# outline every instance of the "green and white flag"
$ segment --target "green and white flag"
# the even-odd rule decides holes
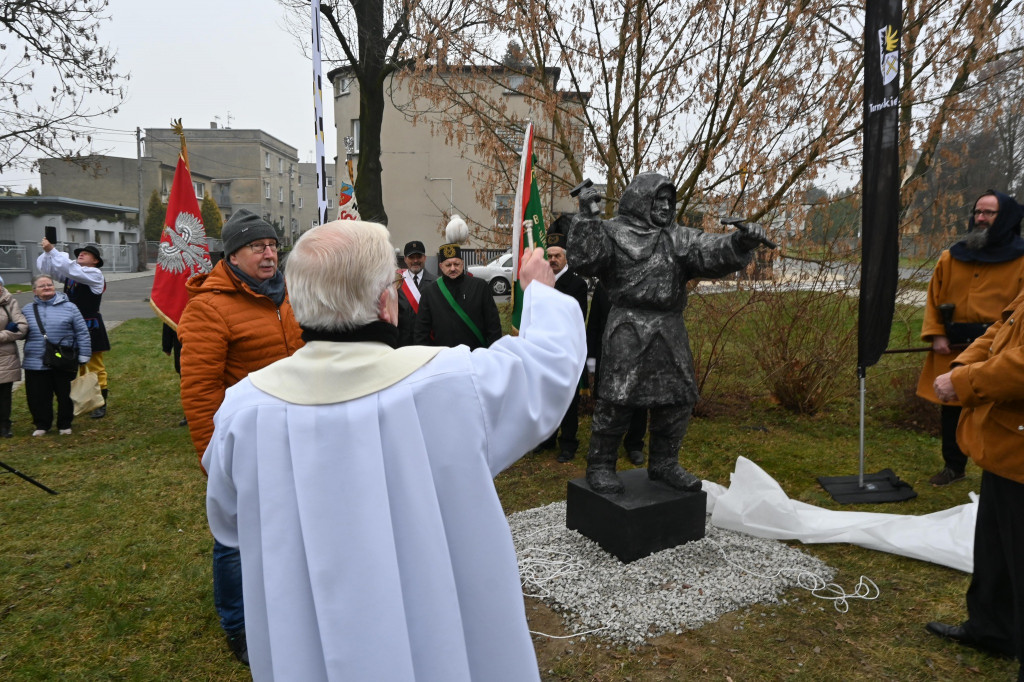
[[[519,281],[519,271],[522,253],[532,245],[546,249],[546,231],[540,201],[540,197],[534,175],[533,136],[533,124],[529,123],[524,134],[521,156],[520,170],[516,191],[513,216],[512,250],[513,258],[513,290],[512,294],[513,308],[511,323],[516,333],[521,325],[523,291]]]

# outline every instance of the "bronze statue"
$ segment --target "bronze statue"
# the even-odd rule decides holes
[[[599,195],[590,183],[584,183],[572,193],[579,196],[579,212],[571,224],[568,241],[572,262],[579,273],[600,278],[609,295],[611,307],[603,339],[603,366],[597,387],[586,479],[591,488],[600,493],[621,493],[624,486],[615,472],[618,447],[635,408],[650,409],[648,476],[684,491],[699,491],[701,480],[680,466],[677,455],[698,396],[691,352],[683,314],[687,301],[686,281],[696,278],[717,278],[745,267],[759,244],[773,245],[759,226],[740,223],[736,232],[717,236],[677,225],[674,220],[676,200],[675,188],[669,179],[656,173],[638,174],[621,196],[617,216],[607,221],[599,218]]]

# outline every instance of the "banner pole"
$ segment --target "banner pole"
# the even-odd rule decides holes
[[[859,488],[864,489],[865,455],[865,414],[866,392],[866,371],[864,367],[858,368],[859,380],[860,407],[859,412],[859,478],[858,480]]]

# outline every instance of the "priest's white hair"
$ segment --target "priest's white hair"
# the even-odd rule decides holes
[[[381,293],[386,291],[389,296],[396,295],[391,285],[396,277],[395,256],[388,229],[381,224],[352,220],[338,220],[315,227],[303,234],[286,260],[285,274],[289,298],[296,318],[301,327],[326,331],[344,331],[377,321]]]

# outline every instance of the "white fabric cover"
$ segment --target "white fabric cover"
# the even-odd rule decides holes
[[[708,494],[708,511],[715,526],[760,537],[784,540],[795,539],[807,543],[847,543],[943,565],[969,573],[973,571],[973,543],[978,497],[971,493],[972,502],[949,509],[920,516],[868,512],[827,510],[790,499],[775,480],[753,462],[741,456],[737,460],[728,488],[703,480],[703,488]]]
[[[522,333],[471,353],[464,347],[446,349],[406,378],[378,392],[341,403],[296,406],[255,388],[248,378],[230,389],[215,419],[215,433],[202,461],[209,474],[207,505],[210,526],[218,541],[241,549],[247,637],[254,680],[520,681],[540,678],[527,625],[515,551],[492,479],[555,429],[571,399],[587,350],[579,303],[545,286],[532,284],[525,294]],[[322,366],[328,382],[345,382],[345,344],[336,344],[338,357]]]

